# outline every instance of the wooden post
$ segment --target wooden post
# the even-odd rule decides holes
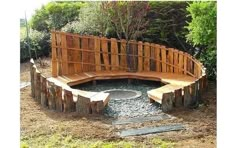
[[[47,107],[48,105],[47,91],[46,78],[46,77],[41,74],[40,81],[41,79],[41,104],[43,107]]]
[[[186,76],[187,72],[187,55],[188,54],[184,53],[184,73]]]
[[[64,89],[64,112],[73,112],[77,109],[75,109],[75,104],[73,100],[73,95],[71,91]]]
[[[169,66],[169,72],[172,73],[174,72],[173,69],[174,62],[173,64],[174,61],[173,48],[169,48],[169,53],[168,54],[169,60],[169,64],[171,64],[171,66]]]
[[[166,67],[167,69],[166,62],[166,51],[165,46],[161,46],[161,54],[162,68],[162,72],[167,72],[167,70]]]
[[[175,65],[174,69],[174,73],[178,73],[178,67],[175,66],[178,66],[178,50],[173,50],[174,54],[174,65]]]
[[[52,68],[52,77],[57,77],[58,75],[57,63],[56,48],[55,49],[56,43],[56,37],[55,32],[51,32],[51,41],[52,55],[52,60],[51,58],[52,64],[51,62]]]
[[[62,92],[62,87],[61,86],[57,86],[55,87],[56,95],[56,111],[61,112],[63,112],[63,107]]]
[[[141,72],[143,71],[143,44],[140,40],[138,43],[138,71]]]
[[[146,42],[144,44],[144,57],[145,55],[144,60],[144,71],[150,71],[150,43]]]
[[[183,74],[183,67],[184,69],[183,64],[184,63],[183,59],[184,61],[183,56],[183,52],[181,51],[179,51],[179,63],[178,61],[179,69],[179,73],[182,74]]]
[[[56,97],[55,84],[52,82],[48,81],[48,103],[49,109],[54,110],[56,109],[56,102],[55,104]]]
[[[118,51],[117,40],[115,38],[111,38],[111,70],[119,70],[119,62]]]
[[[95,57],[96,71],[101,71],[101,58],[100,54],[101,56],[100,51],[100,38],[96,37],[94,39],[95,41],[94,42],[95,46],[94,44],[95,50],[94,48],[95,52]]]
[[[120,52],[122,55],[120,57],[120,66],[122,67],[121,70],[126,70],[128,68],[127,65],[127,57],[125,56],[127,56],[126,52],[127,54],[126,49],[126,40],[122,39],[121,42]]]
[[[200,77],[198,83],[199,81],[199,92],[198,96],[200,103],[202,101],[202,97],[203,89],[202,81],[203,83],[202,78],[203,77]]]
[[[183,101],[182,97],[183,99],[182,94],[182,89],[181,88],[174,91],[175,97],[175,107],[182,107],[183,105]]]
[[[81,55],[81,51],[79,51],[80,47],[80,38],[76,36],[72,39],[75,39],[73,40],[74,46],[74,48],[78,50],[74,51],[75,56],[73,57],[76,59],[72,59],[76,62],[82,62]],[[82,70],[82,65],[81,67],[82,63],[75,63],[74,65],[75,73],[80,73]]]
[[[61,44],[62,48],[62,73],[63,75],[68,74],[68,58],[67,51],[68,53],[67,49],[66,38],[66,34],[65,33],[61,33],[61,42],[62,46]]]
[[[78,98],[76,104],[76,112],[83,114],[91,114],[92,112],[90,103],[90,99],[82,96],[78,95]]]
[[[161,72],[161,68],[160,57],[160,45],[156,44],[155,46],[156,54],[156,72]]]
[[[190,86],[191,90],[190,94],[192,99],[191,100],[191,106],[195,105],[197,102],[196,93],[197,93],[195,88],[197,88],[195,86],[197,85],[195,84],[196,82],[192,83]]]
[[[102,114],[103,113],[104,107],[103,101],[97,101],[96,106],[96,111],[98,114]]]
[[[94,41],[94,36],[89,36],[89,41],[88,48],[91,52],[88,53],[88,59],[89,57],[88,62],[88,63],[92,63],[88,65],[88,70],[89,72],[94,71],[95,71],[96,67],[94,64],[95,64],[95,55],[94,48],[95,48],[94,44],[95,46]]]
[[[102,48],[103,54],[102,52],[103,56],[103,60],[105,65],[105,70],[110,70],[109,63],[108,49],[108,45],[107,38],[102,37],[101,40],[102,44]]]
[[[190,93],[190,86],[185,86],[184,89],[184,107],[189,107],[191,105],[191,101],[192,99]]]
[[[162,111],[165,112],[171,111],[173,108],[174,93],[172,92],[168,93],[164,93],[162,97],[162,105],[161,103],[162,107]]]

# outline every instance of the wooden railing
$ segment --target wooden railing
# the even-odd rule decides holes
[[[127,44],[126,40],[118,40],[114,38],[109,39],[104,37],[90,36],[83,36],[76,34],[67,33],[61,32],[55,32],[51,32],[52,46],[52,76],[55,77],[62,75],[74,74],[82,72],[105,71],[131,71],[135,72],[148,71],[175,73],[189,75],[196,78],[200,78],[201,76],[205,75],[205,70],[203,66],[199,61],[194,58],[189,54],[172,48],[168,48],[164,46],[157,44],[145,42],[138,41],[131,41]]]

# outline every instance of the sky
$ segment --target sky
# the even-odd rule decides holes
[[[25,10],[26,12],[27,19],[30,19],[31,17],[34,13],[35,9],[37,9],[41,8],[41,6],[46,4],[51,1],[54,1],[52,0],[21,0],[21,5],[19,6],[20,12],[20,16],[18,17],[23,18],[25,18]]]

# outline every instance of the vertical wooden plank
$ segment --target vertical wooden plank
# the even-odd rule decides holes
[[[126,57],[128,57],[127,61],[128,61],[129,66],[128,66],[130,71],[135,72],[137,71],[137,67],[138,63],[137,65],[138,58],[137,45],[136,41],[132,40],[129,42],[129,52],[127,53],[130,55]]]
[[[45,76],[41,75],[40,79],[41,83],[41,104],[43,107],[47,107],[48,105],[47,91],[46,78]]]
[[[80,38],[78,36],[74,36],[73,41],[74,45],[74,49],[75,47],[76,51],[74,51],[74,56],[72,57],[74,57],[73,61],[78,62],[82,62],[81,55],[81,51],[79,51],[80,47]],[[82,63],[75,63],[74,65],[74,69],[75,73],[78,73],[82,71],[81,68],[82,70]]]
[[[156,44],[155,46],[156,54],[156,70],[157,72],[161,72],[161,64],[160,60],[161,62],[160,55],[160,45]]]
[[[138,43],[138,70],[139,72],[143,71],[143,44],[140,40]]]
[[[94,41],[94,36],[89,36],[89,48],[88,49],[93,52],[89,52],[88,55],[89,58],[88,63],[90,63],[88,66],[89,69],[87,70],[91,72],[91,71],[95,71],[95,56],[94,47],[95,49],[94,44],[95,46]]]
[[[49,109],[54,110],[56,109],[56,97],[55,84],[53,82],[47,81],[48,89],[48,105]]]
[[[56,96],[56,111],[61,112],[63,112],[63,107],[62,92],[62,87],[60,86],[55,86]]]
[[[68,74],[68,56],[67,51],[68,53],[67,49],[66,45],[67,47],[66,40],[66,34],[65,33],[61,33],[61,42],[62,46],[61,44],[62,48],[62,73],[63,75]]]
[[[58,71],[57,73],[58,68],[57,70],[57,65],[56,50],[56,46],[55,48],[56,44],[56,39],[55,32],[51,32],[51,41],[52,55],[52,61],[51,59],[52,64],[51,62],[52,68],[52,77],[57,77],[58,75]]]
[[[191,84],[190,87],[191,93],[190,91],[191,99],[191,104],[192,106],[196,104],[197,100],[196,95],[197,91],[196,93],[196,89],[195,85],[196,87],[196,82],[195,82]]]
[[[100,54],[101,56],[100,51],[100,38],[98,37],[94,37],[94,42],[95,46],[94,44],[95,50],[94,48],[95,52],[95,57],[96,71],[101,71],[101,58]]]
[[[87,36],[83,36],[82,39],[82,46],[81,44],[82,52],[82,70],[83,72],[87,72],[89,69],[89,65],[85,63],[88,63],[89,61],[89,57],[90,59],[88,51],[83,51],[85,50],[83,49],[88,50],[89,46],[88,36],[87,38]]]
[[[179,63],[178,61],[179,69],[179,73],[182,74],[183,74],[183,61],[184,63],[183,58],[183,52],[181,51],[179,51]]]
[[[69,90],[64,89],[63,92],[64,90],[64,112],[74,112],[76,107],[75,108],[75,104],[73,100],[73,96],[71,91]]]
[[[71,61],[74,62],[75,57],[74,50],[70,49],[74,47],[73,44],[73,36],[69,34],[66,34],[66,40],[67,54],[67,60],[70,61],[70,62],[68,62],[68,74],[73,74],[75,73],[74,68],[74,63],[71,63],[70,64]]]
[[[173,64],[174,66],[173,62],[174,64],[174,57],[173,52],[173,48],[169,48],[168,53],[168,60],[169,58],[168,63],[172,65],[169,66],[169,72],[172,73],[173,73],[174,69]]]
[[[146,42],[144,44],[144,71],[150,71],[150,43]]]
[[[183,106],[182,93],[182,89],[178,89],[174,91],[175,97],[175,107],[179,107]]]
[[[102,37],[101,40],[102,44],[103,58],[105,66],[105,70],[110,70],[109,63],[108,48],[108,43],[107,38]]]
[[[117,40],[115,38],[111,38],[111,70],[119,70],[119,64],[118,49]]]
[[[202,83],[203,85],[202,81],[203,83],[202,78],[201,76],[199,79],[199,84],[198,89],[199,87],[198,93],[199,91],[198,95],[199,101],[202,101],[203,87]]]
[[[168,93],[164,93],[162,97],[162,104],[161,102],[162,107],[162,111],[165,112],[171,111],[173,108],[174,93],[172,92]]]
[[[156,63],[155,59],[156,55],[155,45],[156,44],[152,43],[149,45],[151,46],[150,53],[150,59],[151,57],[150,64],[150,70],[152,71],[156,71]]]
[[[167,70],[166,67],[167,69],[166,62],[166,50],[165,46],[161,46],[161,54],[162,68],[162,72],[167,72]]]
[[[178,50],[173,50],[174,54],[174,65],[175,65],[174,69],[174,73],[178,73]]]
[[[76,112],[77,112],[81,114],[91,114],[92,112],[90,103],[90,99],[79,95],[78,96],[76,104]]]
[[[192,99],[191,100],[190,90],[190,86],[185,86],[184,89],[184,107],[189,107],[191,105],[191,101]]]
[[[120,61],[120,66],[122,67],[121,70],[126,70],[127,68],[127,63],[126,48],[126,40],[122,39],[121,42],[121,47],[119,48],[121,48],[120,52],[121,50],[120,54],[121,52]]]
[[[56,33],[55,35],[56,39],[56,43],[55,41],[57,47],[56,50],[57,65],[57,75],[62,75],[62,68],[63,70],[62,65],[62,43],[61,39],[62,41],[61,34],[62,33]]]
[[[187,72],[187,55],[188,54],[184,53],[184,73],[186,76]]]

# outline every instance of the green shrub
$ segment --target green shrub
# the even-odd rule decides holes
[[[27,35],[22,35],[20,39],[20,61],[23,62],[30,59],[29,50],[30,47],[31,51],[31,57],[34,58],[44,56],[48,56],[50,51],[50,34],[44,32],[40,32],[35,30],[31,30],[29,34],[29,46],[28,44],[28,40],[26,36]]]
[[[216,78],[216,70],[217,72],[216,65],[216,17],[217,15],[216,2],[212,1],[213,2],[194,2],[189,5],[187,9],[192,19],[191,21],[186,28],[187,28],[189,32],[186,36],[187,40],[195,45],[196,47],[201,46],[203,50],[200,54],[200,59],[203,63],[207,69],[208,78],[215,80]]]

